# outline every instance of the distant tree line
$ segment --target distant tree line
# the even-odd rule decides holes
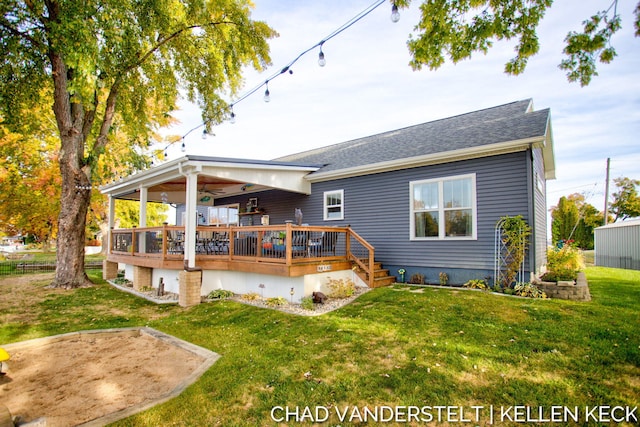
[[[568,242],[582,249],[589,250],[594,248],[594,229],[604,224],[604,213],[585,201],[585,196],[578,193],[560,197],[557,205],[551,208],[552,225],[551,226],[553,245],[563,244]],[[640,217],[640,198],[638,191],[640,180],[621,177],[614,180],[617,191],[612,194],[612,200],[609,204],[608,221],[609,223],[630,218]]]

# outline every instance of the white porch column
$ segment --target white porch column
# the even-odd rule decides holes
[[[139,218],[139,227],[142,228],[147,226],[147,213],[148,191],[148,187],[140,187],[140,195]]]
[[[108,229],[107,244],[107,248],[106,253],[111,253],[112,243],[112,231],[115,226],[115,200],[111,194],[109,194],[108,199]]]
[[[184,252],[185,260],[188,260],[188,268],[195,268],[196,244],[197,209],[197,187],[198,173],[192,172],[187,175],[186,201],[185,224],[185,248]]]
[[[147,213],[148,191],[148,187],[140,186],[140,195],[139,218],[139,227],[143,228],[147,226]],[[146,232],[142,232],[135,237],[138,241],[138,250],[142,253],[146,253]]]

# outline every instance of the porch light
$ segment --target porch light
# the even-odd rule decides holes
[[[391,20],[393,23],[397,23],[400,19],[400,16],[397,5],[394,3],[392,6]]]
[[[324,67],[326,64],[325,56],[322,50],[322,43],[320,46],[320,50],[318,58],[318,64],[320,67]]]
[[[264,95],[264,102],[270,102],[270,93],[268,87],[268,80],[265,82],[266,88]]]

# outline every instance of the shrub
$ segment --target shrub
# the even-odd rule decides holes
[[[208,299],[225,299],[234,296],[234,294],[232,291],[221,289],[211,291],[208,295]]]
[[[301,307],[306,310],[312,311],[315,310],[315,306],[312,297],[303,297],[301,300]]]
[[[265,300],[265,304],[270,307],[276,307],[283,306],[288,304],[287,300],[283,297],[270,297],[272,298],[268,298]]]
[[[116,284],[118,285],[122,285],[126,286],[131,287],[133,286],[133,282],[123,277],[118,277],[112,281]]]
[[[554,247],[547,250],[547,268],[548,272],[543,275],[542,279],[547,281],[570,280],[576,280],[578,271],[584,269],[584,259],[581,251],[569,245],[565,245],[560,249]]]
[[[419,284],[421,285],[425,283],[425,278],[423,274],[419,273],[414,273],[409,280],[409,282],[407,283],[414,284]]]
[[[439,282],[441,286],[446,286],[448,283],[449,278],[447,274],[444,272],[440,272],[439,275]]]
[[[328,296],[334,298],[342,299],[347,298],[353,295],[355,291],[355,286],[354,282],[350,279],[331,279],[331,277],[328,281],[328,286],[331,290]]]
[[[249,301],[253,301],[257,300],[261,298],[259,294],[255,292],[251,292],[244,294],[240,297],[244,300]]]
[[[472,279],[463,284],[463,287],[473,289],[489,290],[489,287],[486,280],[482,279]]]
[[[520,296],[532,298],[547,298],[546,294],[533,284],[526,282],[522,283],[517,283],[514,288],[513,291],[514,294]]]

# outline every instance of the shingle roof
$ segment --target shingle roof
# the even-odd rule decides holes
[[[476,147],[504,142],[524,140],[531,138],[544,138],[547,132],[550,110],[533,111],[531,98],[507,104],[378,134],[278,158],[277,161],[298,162],[325,165],[315,173],[334,171],[402,159]]]

